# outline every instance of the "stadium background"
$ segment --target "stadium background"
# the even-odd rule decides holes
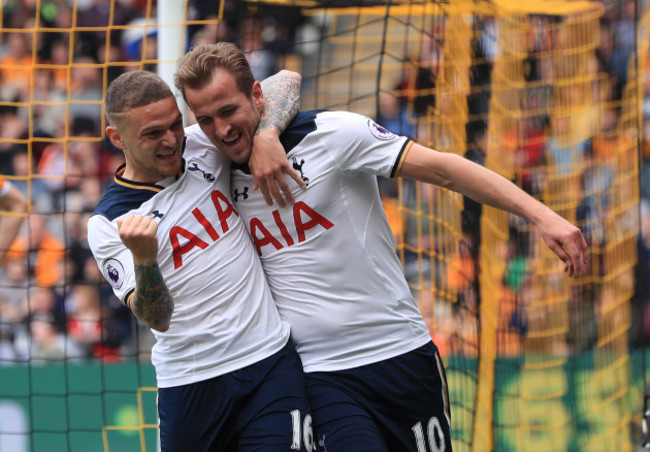
[[[440,151],[458,153],[501,173],[581,227],[589,241],[592,257],[589,274],[570,280],[532,227],[519,219],[477,204],[445,190],[408,181],[378,181],[404,270],[447,365],[451,394],[453,443],[457,451],[603,451],[639,449],[648,372],[648,340],[650,336],[650,165],[650,94],[648,4],[643,1],[391,1],[298,1],[6,0],[0,3],[0,173],[27,194],[31,204],[23,230],[0,269],[0,451],[156,451],[155,377],[149,361],[151,336],[114,297],[96,268],[85,239],[85,222],[122,157],[103,136],[102,96],[108,83],[123,71],[142,68],[160,71],[167,79],[176,59],[191,45],[225,39],[237,42],[247,53],[258,80],[284,67],[303,73],[302,108],[341,108],[367,114],[395,132],[407,134]]]

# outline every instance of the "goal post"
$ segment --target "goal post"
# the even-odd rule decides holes
[[[174,83],[173,78],[176,69],[177,61],[184,55],[187,48],[187,0],[159,0],[157,8],[158,41],[157,50],[158,57],[157,72],[168,84],[176,95],[179,106],[184,113],[188,110]]]

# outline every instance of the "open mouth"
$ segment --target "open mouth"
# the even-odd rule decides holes
[[[225,138],[222,139],[223,142],[228,145],[231,145],[235,143],[240,139],[241,135],[242,134],[238,134]]]
[[[175,156],[175,152],[174,151],[170,151],[170,152],[163,153],[159,153],[155,156],[157,156],[157,158],[165,160],[173,158]]]

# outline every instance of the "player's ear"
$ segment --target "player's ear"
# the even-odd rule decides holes
[[[259,81],[255,81],[252,88],[252,94],[253,100],[255,105],[261,113],[264,103],[262,89],[261,85]]]
[[[120,135],[119,132],[115,126],[110,125],[106,127],[106,133],[112,143],[118,148],[122,150],[124,150],[125,147]]]

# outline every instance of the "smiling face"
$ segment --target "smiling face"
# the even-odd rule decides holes
[[[260,83],[255,80],[250,97],[240,91],[231,73],[224,69],[216,69],[210,81],[199,88],[184,87],[184,92],[186,99],[195,116],[200,127],[213,144],[223,151],[236,163],[244,163],[248,161],[251,152],[254,134],[259,122],[263,104],[263,97]]]
[[[181,168],[183,139],[184,139],[183,119],[174,97],[172,96],[144,106],[133,108],[121,114],[116,124],[107,127],[106,131],[112,143],[125,153],[126,169],[123,176],[128,179],[139,182],[148,183],[155,183],[166,177],[176,175]]]

